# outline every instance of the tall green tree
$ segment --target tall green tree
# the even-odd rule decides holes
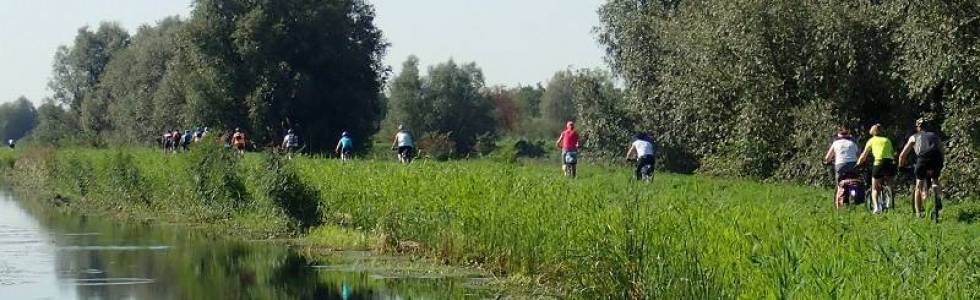
[[[48,86],[53,92],[53,99],[66,106],[72,111],[77,113],[82,110],[83,100],[95,87],[114,54],[128,45],[130,36],[126,30],[116,23],[102,22],[94,32],[86,26],[79,29],[72,45],[59,47],[55,55],[52,78]]]
[[[600,10],[599,37],[615,70],[625,81],[628,111],[644,116],[636,120],[641,128],[653,128],[670,160],[703,172],[761,178],[787,178],[810,183],[826,182],[826,174],[819,159],[836,125],[854,127],[863,139],[866,127],[877,122],[885,125],[892,140],[903,141],[911,132],[911,122],[921,115],[934,115],[944,123],[950,139],[951,157],[963,158],[957,165],[979,170],[978,161],[969,159],[971,119],[959,117],[973,113],[975,76],[976,46],[977,2],[968,0],[915,2],[903,1],[826,1],[816,2],[751,0],[741,1],[666,1],[608,0]]]
[[[183,28],[184,23],[178,17],[169,17],[152,26],[142,25],[132,39],[130,46],[118,52],[107,66],[94,94],[96,98],[103,99],[107,104],[110,125],[113,129],[112,142],[126,144],[148,143],[155,141],[161,131],[177,125],[187,125],[174,119],[184,115],[181,95],[168,93],[160,88],[169,86],[172,81],[164,81],[165,77],[174,77],[169,73],[184,71],[177,64],[176,58],[180,50],[178,42],[179,34]],[[177,117],[168,117],[176,113]]]
[[[548,82],[540,101],[540,109],[541,117],[545,122],[543,125],[547,127],[560,129],[566,121],[574,120],[576,116],[576,107],[573,99],[574,93],[574,73],[570,70],[556,72]]]
[[[9,139],[19,140],[28,134],[37,124],[37,111],[32,103],[25,97],[21,96],[16,101],[7,103],[0,104],[0,139],[6,140]]]
[[[385,77],[382,59],[387,47],[379,29],[374,26],[374,8],[363,0],[304,1],[300,0],[268,1],[224,0],[200,0],[196,4],[183,39],[189,43],[188,64],[191,68],[185,92],[191,123],[245,128],[259,141],[273,140],[287,128],[296,128],[309,148],[319,150],[331,148],[341,131],[349,131],[356,136],[367,137],[377,131],[383,105],[377,96]]]
[[[398,119],[390,124],[405,124],[418,136],[428,133],[447,135],[454,144],[456,153],[461,154],[471,153],[479,136],[496,133],[496,124],[493,114],[494,108],[489,98],[484,92],[485,84],[482,70],[474,63],[459,65],[451,60],[429,68],[427,76],[419,77],[416,58],[410,57],[399,75],[393,79],[390,94],[391,103],[389,117]]]

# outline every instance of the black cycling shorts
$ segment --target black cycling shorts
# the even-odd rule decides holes
[[[398,152],[400,155],[409,156],[411,155],[414,148],[410,146],[402,146],[398,147]]]
[[[894,177],[897,173],[897,168],[893,161],[889,159],[881,160],[881,163],[873,166],[872,171],[872,178],[879,179],[885,177]]]
[[[914,166],[914,175],[917,180],[923,180],[938,179],[943,168],[943,161],[940,159],[929,159],[920,157],[916,162]]]

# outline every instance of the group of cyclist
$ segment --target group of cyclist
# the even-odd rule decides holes
[[[839,127],[835,141],[831,145],[824,158],[825,163],[834,163],[835,177],[838,186],[835,207],[844,207],[844,189],[861,184],[858,168],[871,161],[871,183],[872,187],[871,200],[872,213],[878,214],[891,206],[890,199],[879,199],[883,196],[889,197],[891,180],[897,175],[898,168],[908,166],[910,155],[914,152],[916,156],[913,172],[916,180],[913,195],[913,211],[917,217],[924,217],[923,201],[928,197],[930,190],[935,190],[935,204],[931,213],[934,220],[938,218],[938,213],[942,206],[941,201],[939,179],[944,160],[941,140],[938,134],[930,129],[926,119],[918,119],[915,123],[916,133],[909,138],[901,152],[897,155],[891,140],[885,136],[882,124],[874,124],[869,131],[871,137],[865,144],[862,152],[858,154],[860,148],[855,139],[845,127]]]
[[[189,129],[182,132],[180,130],[176,129],[165,131],[162,136],[160,142],[165,152],[177,152],[181,150],[187,150],[192,142],[193,143],[201,141],[208,132],[208,127],[198,127],[194,130]]]
[[[653,172],[655,161],[656,145],[652,137],[646,133],[640,132],[635,135],[633,141],[628,145],[625,158],[629,161],[635,161],[635,166],[634,175],[637,180],[652,180]],[[554,145],[561,150],[562,170],[565,175],[573,178],[577,176],[578,149],[580,145],[580,136],[576,129],[574,121],[568,121],[564,129],[559,136]]]

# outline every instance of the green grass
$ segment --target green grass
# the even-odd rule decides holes
[[[658,174],[651,185],[629,181],[630,171],[623,167],[582,165],[578,180],[561,178],[556,165],[537,162],[509,164],[481,160],[445,162],[419,161],[408,167],[387,161],[347,161],[299,158],[270,170],[273,161],[257,153],[229,164],[231,175],[241,181],[242,187],[206,184],[223,194],[238,193],[241,202],[206,202],[202,196],[215,194],[195,191],[194,155],[170,156],[142,148],[122,151],[74,150],[23,154],[22,161],[50,161],[51,167],[32,169],[28,163],[18,164],[18,175],[45,178],[43,185],[71,199],[68,206],[176,221],[212,223],[236,231],[272,236],[300,236],[308,243],[396,251],[414,243],[421,245],[410,252],[453,265],[474,265],[530,285],[539,285],[566,296],[586,298],[980,298],[980,229],[974,221],[980,210],[975,203],[950,205],[938,226],[912,216],[907,198],[902,198],[897,211],[875,217],[862,208],[834,210],[826,189],[697,176]],[[315,201],[315,221],[306,220],[296,201]],[[128,154],[137,172],[122,172]]]

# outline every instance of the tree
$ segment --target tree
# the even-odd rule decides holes
[[[482,71],[473,62],[459,66],[452,60],[429,68],[428,73],[424,78],[419,76],[416,58],[410,57],[399,75],[393,79],[390,94],[391,103],[389,118],[398,118],[388,124],[406,124],[416,135],[447,136],[454,147],[457,154],[466,154],[472,151],[479,136],[489,134],[494,134],[496,130],[492,103],[483,92],[485,85]]]
[[[0,104],[0,137],[5,141],[8,139],[18,140],[26,136],[37,124],[37,111],[32,103],[25,97],[21,96],[14,102]]]
[[[578,127],[582,129],[583,146],[599,153],[607,157],[618,157],[623,154],[623,145],[630,140],[635,130],[632,118],[639,118],[628,114],[622,92],[615,87],[610,74],[604,71],[584,69],[571,72],[572,94],[573,101],[576,105]]]
[[[576,108],[573,99],[573,79],[574,75],[571,70],[557,72],[549,81],[540,101],[540,108],[541,116],[545,123],[543,125],[549,128],[562,128],[564,123],[570,120],[574,120],[576,115]]]
[[[980,14],[977,1],[871,2],[824,1],[818,2],[749,0],[736,2],[609,0],[600,8],[599,38],[617,75],[625,80],[627,111],[644,117],[634,119],[640,128],[653,128],[670,163],[707,173],[764,178],[790,179],[808,183],[825,183],[826,174],[818,159],[835,127],[842,124],[855,129],[861,139],[870,124],[883,123],[893,140],[902,141],[912,133],[910,123],[921,115],[935,116],[944,126],[943,133],[948,135],[950,159],[956,160],[952,192],[980,193],[968,183],[980,167],[976,152],[977,76],[980,53],[976,51]]]
[[[47,99],[42,105],[37,108],[37,118],[38,122],[37,126],[32,132],[31,137],[33,141],[44,144],[56,145],[60,145],[64,143],[76,142],[74,137],[80,132],[78,129],[78,123],[73,114],[63,108],[53,100]]]
[[[363,0],[340,1],[312,1],[290,0],[278,1],[202,0],[197,2],[183,39],[189,43],[187,58],[188,71],[184,93],[190,113],[187,121],[197,124],[212,124],[225,127],[241,127],[250,131],[251,137],[266,141],[273,140],[287,128],[294,128],[303,136],[308,147],[314,150],[330,149],[341,131],[349,131],[355,136],[367,137],[377,131],[383,105],[377,96],[385,77],[382,59],[387,47],[380,30],[374,27],[374,8]],[[367,145],[366,138],[355,140]]]
[[[79,29],[71,47],[65,46],[59,47],[56,53],[53,68],[53,77],[49,83],[49,87],[54,92],[53,99],[68,107],[76,113],[81,111],[84,99],[95,87],[109,62],[115,53],[129,45],[129,33],[116,23],[103,22],[95,32],[91,31],[87,26]]]
[[[169,73],[182,71],[176,64],[176,58],[179,52],[178,35],[184,24],[178,17],[170,17],[160,21],[156,26],[142,25],[132,39],[129,47],[118,52],[107,66],[95,93],[95,98],[106,102],[105,106],[108,111],[109,123],[113,129],[112,142],[122,144],[154,143],[160,131],[182,124],[166,116],[173,114],[183,115],[181,95],[168,94],[160,87],[167,87],[172,82],[163,80],[174,75]]]

